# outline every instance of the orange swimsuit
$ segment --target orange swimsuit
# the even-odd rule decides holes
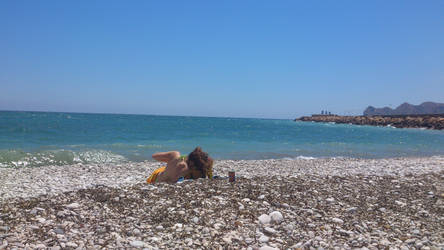
[[[147,180],[147,183],[152,184],[156,182],[157,176],[161,173],[165,171],[166,167],[167,166],[162,166],[164,167],[161,167],[155,170]]]

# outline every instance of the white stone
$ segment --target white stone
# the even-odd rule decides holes
[[[224,237],[222,238],[225,243],[230,244],[232,243],[232,241],[230,237]]]
[[[191,220],[196,224],[199,222],[199,218],[197,217],[195,217]]]
[[[347,208],[346,211],[346,212],[351,213],[353,213],[357,211],[357,207],[349,207],[351,208]]]
[[[134,247],[141,248],[143,248],[145,244],[144,242],[135,240],[135,241],[130,242],[130,245]]]
[[[138,236],[141,235],[141,231],[140,230],[136,228],[136,229],[133,230],[133,235],[134,235]]]
[[[56,228],[52,230],[55,232],[53,233],[60,234],[65,234],[64,230],[60,228]]]
[[[34,247],[37,249],[46,249],[46,245],[42,244],[39,244]]]
[[[151,237],[151,241],[155,242],[159,242],[160,240],[160,238],[156,237]]]
[[[277,233],[278,232],[274,229],[270,227],[265,227],[264,230],[266,233],[271,234],[272,234],[272,235]]]
[[[340,229],[338,230],[339,234],[340,234],[344,236],[350,237],[349,236],[353,233],[351,231],[347,231],[343,229]]]
[[[271,222],[278,224],[282,222],[283,220],[284,219],[282,214],[278,211],[272,211],[274,212],[270,213]]]
[[[81,206],[77,203],[72,203],[68,205],[66,205],[67,208],[72,209],[76,209],[80,207]]]
[[[292,224],[288,224],[284,226],[284,230],[285,229],[288,231],[290,231],[294,230],[294,225]]]
[[[258,217],[259,222],[262,224],[269,224],[271,222],[271,218],[270,216],[266,214],[262,214],[262,215]]]
[[[245,238],[245,243],[250,244],[254,242],[254,239],[250,238]]]
[[[193,241],[191,240],[187,242],[187,246],[191,247],[193,245]]]
[[[261,247],[260,246],[259,250],[278,250],[278,248],[271,247],[267,245],[265,245]]]
[[[303,242],[301,242],[303,241],[299,242],[291,247],[293,249],[298,248],[302,248],[303,246]]]
[[[157,226],[156,225],[156,230],[162,230],[165,228],[161,225]]]
[[[257,198],[260,200],[264,199],[265,197],[265,195],[261,195]]]
[[[260,235],[259,242],[264,243],[268,242],[269,241],[269,237],[268,237],[264,235],[262,235],[261,237]]]
[[[345,222],[341,219],[337,218],[332,218],[331,221],[338,224],[342,224]]]
[[[330,197],[331,198],[327,198],[326,200],[328,203],[332,203],[336,200],[334,198]]]
[[[390,241],[387,240],[387,239],[383,239],[379,241],[379,244],[385,246],[389,246],[391,244]]]
[[[40,223],[45,223],[46,221],[46,219],[42,218],[37,218],[37,221]]]
[[[67,241],[66,246],[69,247],[77,248],[78,246],[76,243],[72,242],[68,242]]]
[[[407,244],[413,244],[416,240],[413,238],[409,238],[411,239],[408,239],[404,242]]]
[[[400,201],[395,201],[395,205],[396,203],[397,205],[402,207],[407,205],[405,204],[407,203],[404,203]]]

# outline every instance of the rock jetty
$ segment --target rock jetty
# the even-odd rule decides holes
[[[295,119],[295,121],[327,122],[330,122],[346,124],[364,125],[381,126],[390,126],[398,128],[423,128],[439,130],[444,130],[444,114],[438,114],[436,115],[396,115],[384,116],[380,115],[374,116],[350,116],[328,115],[318,115],[306,116],[299,118]]]

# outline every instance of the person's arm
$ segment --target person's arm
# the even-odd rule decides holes
[[[177,151],[171,151],[169,152],[159,152],[152,155],[152,159],[153,158],[158,161],[167,163],[172,160],[180,157],[180,153]]]
[[[152,155],[153,158],[158,161],[167,163],[166,170],[158,174],[156,179],[155,182],[167,182],[172,183],[176,182],[178,177],[176,176],[178,171],[179,170],[174,162],[176,160],[180,157],[180,152],[176,151],[171,151],[167,152],[159,152]]]

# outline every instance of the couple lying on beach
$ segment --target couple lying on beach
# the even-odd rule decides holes
[[[207,153],[202,151],[201,147],[197,147],[187,156],[181,156],[178,151],[162,152],[156,153],[152,155],[155,160],[166,163],[166,166],[161,167],[155,170],[147,180],[147,183],[152,183],[163,182],[174,183],[181,179],[189,179],[208,178],[212,179],[212,173],[213,159],[209,157]]]

